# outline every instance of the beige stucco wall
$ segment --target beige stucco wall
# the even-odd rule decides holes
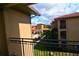
[[[31,29],[31,21],[29,20],[30,18],[30,16],[26,14],[21,13],[21,12],[10,9],[6,8],[8,9],[5,9],[4,13],[5,17],[5,23],[6,27],[5,25],[6,29],[6,33],[8,42],[8,48],[9,54],[14,53],[17,55],[23,55],[22,46],[22,44],[19,44],[15,42],[13,43],[8,41],[10,40],[9,37],[13,37],[16,38],[14,37],[21,38],[31,38],[31,32],[32,34]]]
[[[58,39],[60,39],[60,31],[66,31],[67,35],[67,40],[75,40],[75,41],[79,40],[79,18],[77,17],[75,18],[70,18],[66,19],[66,29],[60,29],[60,21],[58,19],[57,23],[58,21]]]
[[[75,18],[69,18],[69,20],[67,20],[67,36],[68,40],[76,40],[77,41],[78,40],[79,42],[79,17]]]
[[[5,21],[6,29],[7,37],[14,37],[27,38],[31,38],[31,24],[29,19],[29,15],[28,17],[27,15],[20,12],[8,9],[6,9],[4,13],[5,15]]]

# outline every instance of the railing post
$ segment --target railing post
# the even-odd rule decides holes
[[[21,41],[22,43],[22,48],[23,56],[25,56],[24,49],[24,44],[23,37]]]

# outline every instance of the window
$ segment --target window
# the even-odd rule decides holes
[[[66,28],[66,20],[60,20],[60,28],[62,29]]]
[[[66,39],[66,31],[61,31],[60,34],[60,38],[62,39]]]

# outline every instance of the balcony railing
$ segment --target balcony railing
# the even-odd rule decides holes
[[[36,39],[32,40],[34,39],[22,38],[10,38],[10,41],[15,43],[18,42],[20,43],[21,41],[23,46],[25,44],[23,42],[29,43],[27,42],[31,43],[27,45],[32,45],[33,51],[33,55],[36,56],[78,56],[79,54],[79,41],[75,41],[63,40],[59,40],[47,39],[43,39],[39,40],[41,39],[35,40]],[[22,52],[25,53],[27,52]],[[24,40],[25,39],[27,40]],[[24,46],[23,47],[24,49]],[[28,48],[29,48],[29,47],[28,46]],[[29,52],[30,52],[30,51],[29,50]]]

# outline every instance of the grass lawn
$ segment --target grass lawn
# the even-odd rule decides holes
[[[54,51],[54,52],[45,51],[34,49],[34,56],[77,56],[78,55],[79,57],[79,54],[75,53],[65,52],[58,52]]]
[[[66,52],[58,51],[52,51],[50,52],[48,48],[44,46],[47,46],[41,43],[39,43],[34,47],[34,51],[32,52],[34,52],[34,56],[75,56],[79,55],[79,53]],[[64,49],[65,49],[65,48],[64,47]],[[52,49],[51,48],[51,50],[52,50]]]

